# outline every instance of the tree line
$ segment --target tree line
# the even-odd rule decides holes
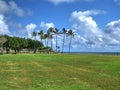
[[[36,40],[28,39],[17,37],[12,37],[5,35],[1,36],[0,37],[0,47],[3,47],[1,49],[1,53],[4,49],[5,50],[7,54],[8,52],[9,54],[10,50],[13,50],[15,54],[18,53],[20,53],[23,49],[32,50],[33,50],[35,54],[37,50],[38,49],[44,46],[43,45],[41,42],[40,42]]]
[[[73,30],[68,30],[64,28],[60,31],[56,28],[51,27],[46,31],[48,32],[44,32],[44,30],[40,30],[39,32],[32,32],[32,34],[31,34],[33,39],[27,38],[29,39],[17,37],[13,37],[6,35],[0,36],[0,47],[3,47],[1,48],[0,49],[2,53],[2,50],[5,50],[7,54],[8,52],[9,54],[10,50],[13,50],[15,54],[18,53],[20,53],[23,49],[27,49],[28,51],[33,50],[33,51],[35,54],[37,50],[41,51],[50,52],[58,52],[59,47],[60,48],[58,44],[58,35],[61,35],[61,33],[63,37],[62,40],[62,52],[61,50],[62,54],[64,52],[64,48],[66,39],[66,36],[69,36],[70,37],[69,46],[68,44],[69,51],[70,53],[71,44],[73,36],[74,38],[75,32],[74,34]],[[53,41],[52,41],[54,38],[56,45],[55,45],[56,47],[54,51],[53,47]],[[40,41],[38,41],[36,37],[39,36]],[[51,43],[48,47],[48,42],[51,41]],[[43,44],[44,43],[46,44]]]

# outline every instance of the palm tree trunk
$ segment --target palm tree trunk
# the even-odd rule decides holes
[[[69,46],[69,54],[70,52],[71,44],[72,40],[72,36],[71,35]]]
[[[56,37],[56,53],[57,51],[58,44],[57,46],[58,43],[57,42],[57,34]]]
[[[63,41],[62,50],[62,54],[64,49],[65,37],[65,33],[64,35]]]
[[[36,53],[36,49],[35,46],[36,46],[34,42],[34,53]],[[36,35],[34,38],[35,42],[36,40]]]
[[[49,39],[47,39],[47,46],[48,48],[48,43]]]
[[[47,48],[47,40],[45,38],[45,44]]]
[[[52,40],[51,38],[51,49],[53,49],[53,45]]]
[[[40,40],[41,42],[42,44],[42,39]]]

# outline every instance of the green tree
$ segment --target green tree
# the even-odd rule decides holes
[[[20,46],[18,48],[18,52],[19,52],[23,49],[27,47],[28,44],[26,39],[24,38],[17,38],[18,41]]]
[[[40,42],[36,40],[28,39],[27,40],[28,44],[27,48],[30,49],[34,49],[34,53],[36,53],[37,49],[40,49],[38,48],[43,47],[43,44]]]
[[[19,53],[22,49],[26,48],[28,44],[27,43],[26,39],[24,38],[16,37],[5,36],[3,37],[7,38],[7,40],[3,45],[3,46],[6,51],[6,53],[9,53],[10,49],[14,50],[16,52],[14,53]]]
[[[2,47],[2,45],[8,40],[3,36],[1,36],[0,39],[0,47]]]
[[[11,47],[10,46],[10,40],[12,37],[5,35],[4,36],[7,40],[3,45],[3,47],[6,51],[6,53],[9,53]]]
[[[0,54],[4,53],[3,52],[3,45],[7,40],[5,37],[1,36],[0,39]]]
[[[12,37],[9,42],[9,47],[14,50],[15,54],[17,53],[18,49],[20,46],[20,44],[17,38],[18,37]]]

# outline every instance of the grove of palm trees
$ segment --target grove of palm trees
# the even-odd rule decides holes
[[[58,28],[55,28],[51,27],[46,31],[48,32],[44,32],[44,30],[40,30],[39,32],[33,32],[32,34],[32,38],[33,36],[36,41],[36,36],[39,36],[39,39],[42,44],[43,42],[45,47],[50,47],[54,52],[62,52],[63,53],[64,52],[64,48],[66,37],[66,36],[70,38],[70,40],[68,46],[68,52],[70,53],[71,44],[72,42],[72,38],[74,38],[75,32],[74,34],[73,30],[69,29],[71,30],[68,30],[64,28],[63,28],[60,32]],[[62,36],[62,47],[59,46],[58,44],[59,40],[58,42],[58,36]],[[55,40],[55,48],[53,48],[53,40]],[[50,42],[52,43],[48,46],[48,43]],[[60,51],[57,49],[61,48],[62,50]]]

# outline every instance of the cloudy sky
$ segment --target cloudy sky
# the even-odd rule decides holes
[[[120,52],[120,0],[0,0],[0,35],[7,34],[7,35],[23,37],[28,38],[32,38],[31,35],[32,32],[35,31],[37,32],[42,29],[45,33],[49,27],[57,27],[60,32],[64,26],[67,30],[72,29],[76,34],[72,41],[71,51],[76,52]],[[65,47],[64,51],[68,51],[69,37],[66,37]],[[58,44],[61,48],[62,42],[62,36],[58,36],[59,43]],[[55,41],[53,38],[54,47],[55,49]]]

